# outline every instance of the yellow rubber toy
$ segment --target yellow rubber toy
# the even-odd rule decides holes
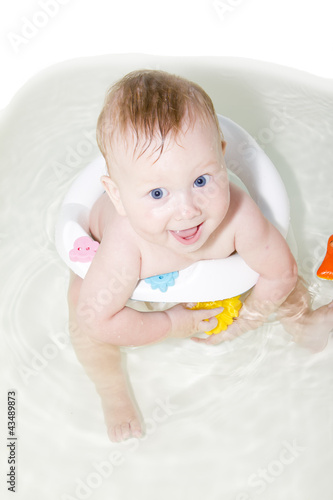
[[[218,323],[217,327],[212,330],[204,332],[209,335],[213,334],[217,334],[227,329],[228,326],[233,323],[233,319],[237,317],[242,306],[242,303],[239,299],[240,295],[232,298],[218,301],[206,302],[200,302],[190,309],[207,309],[207,310],[219,307],[223,307],[224,309],[221,313],[216,316]]]

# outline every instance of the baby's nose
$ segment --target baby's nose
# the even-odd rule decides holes
[[[176,220],[189,220],[198,216],[202,213],[199,206],[196,202],[195,198],[189,195],[183,195],[179,197],[176,203],[176,214],[175,216]]]

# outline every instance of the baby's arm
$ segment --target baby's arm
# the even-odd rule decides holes
[[[271,313],[275,312],[293,290],[297,281],[297,265],[285,240],[280,233],[271,223],[266,220],[253,200],[247,196],[243,196],[233,220],[235,243],[236,250],[249,266],[259,274],[259,278],[256,284],[244,302],[237,319],[228,327],[227,331],[216,335],[212,335],[207,339],[192,339],[197,341],[212,344],[217,344],[225,340],[230,340],[246,332],[257,328],[266,322]]]
[[[295,287],[297,280],[297,266],[294,258],[285,240],[278,230],[264,217],[258,207],[251,199],[246,197],[244,201],[244,205],[237,216],[235,236],[235,246],[238,253],[252,269],[259,273],[259,280],[245,301],[236,322],[226,334],[239,334],[261,326],[268,318],[270,314],[276,311]]]
[[[119,241],[117,246],[114,241],[114,235],[105,234],[82,285],[77,308],[77,317],[80,329],[95,340],[120,346],[138,346],[158,342],[168,338],[185,338],[208,329],[213,329],[218,324],[215,317],[222,309],[192,311],[181,305],[176,306],[164,312],[140,312],[125,306],[137,283],[140,272],[140,253],[133,243],[127,244],[126,240]],[[208,322],[202,323],[207,318]]]

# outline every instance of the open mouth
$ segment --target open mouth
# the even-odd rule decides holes
[[[176,231],[170,231],[173,236],[174,236],[176,240],[185,245],[189,245],[195,243],[199,239],[201,232],[201,228],[203,223],[202,223],[197,226],[188,229]]]

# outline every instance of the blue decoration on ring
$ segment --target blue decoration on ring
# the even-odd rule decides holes
[[[144,281],[149,284],[150,284],[153,290],[158,289],[162,292],[166,292],[169,286],[174,286],[175,282],[175,280],[178,276],[180,272],[176,271],[174,272],[169,273],[153,276],[145,279]]]

